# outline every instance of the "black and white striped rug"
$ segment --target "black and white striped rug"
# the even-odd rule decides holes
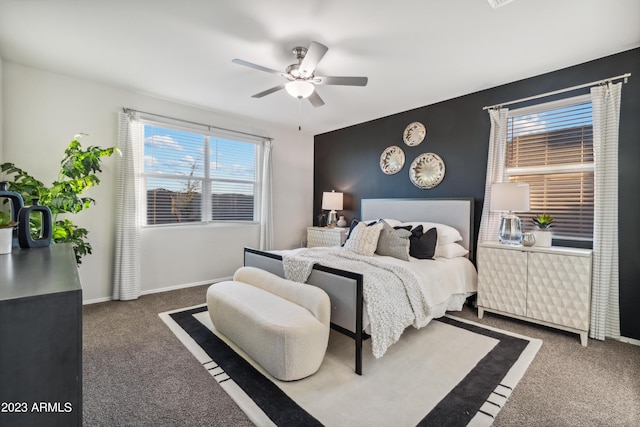
[[[392,346],[382,358],[376,360],[371,354],[370,342],[366,341],[364,347],[363,376],[356,375],[353,370],[353,340],[332,330],[328,349],[320,370],[312,376],[299,381],[283,382],[273,378],[225,337],[215,331],[205,305],[159,314],[169,327],[257,426],[323,425],[328,426],[384,426],[445,425],[449,426],[490,425],[527,369],[541,345],[541,341],[449,316],[435,320],[420,330],[409,327],[398,342]]]

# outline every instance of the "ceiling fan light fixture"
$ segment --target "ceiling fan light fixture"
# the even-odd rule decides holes
[[[314,85],[308,81],[300,80],[295,80],[287,83],[285,86],[286,91],[292,96],[300,99],[304,98],[308,98],[314,91]]]

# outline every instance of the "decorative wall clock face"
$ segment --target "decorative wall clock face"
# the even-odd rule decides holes
[[[433,153],[423,153],[413,161],[409,170],[410,180],[417,187],[423,189],[430,189],[435,187],[443,180],[445,173],[445,166],[443,160],[437,155]]]
[[[403,151],[400,147],[396,146],[390,146],[384,150],[380,158],[380,168],[385,174],[390,175],[398,173],[403,167],[405,163],[405,155]]]
[[[403,139],[405,143],[409,146],[416,146],[420,144],[424,139],[426,135],[426,128],[422,123],[418,122],[411,122],[405,129],[403,135]]]

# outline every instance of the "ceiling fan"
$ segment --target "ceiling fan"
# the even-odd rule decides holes
[[[300,47],[295,47],[292,51],[298,62],[287,67],[285,72],[279,71],[248,62],[240,59],[232,59],[234,63],[281,76],[289,81],[251,96],[254,98],[260,98],[283,89],[284,89],[292,96],[300,99],[307,98],[314,107],[320,107],[325,103],[314,88],[318,85],[367,86],[368,77],[354,77],[318,76],[313,73],[315,69],[328,50],[328,48],[320,43],[313,41],[308,48]]]

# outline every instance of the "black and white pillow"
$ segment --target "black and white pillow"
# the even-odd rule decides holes
[[[366,224],[359,221],[352,230],[349,238],[344,245],[344,249],[345,249],[358,254],[372,257],[376,250],[380,232],[382,228],[382,224],[375,224],[371,226],[364,225]]]

